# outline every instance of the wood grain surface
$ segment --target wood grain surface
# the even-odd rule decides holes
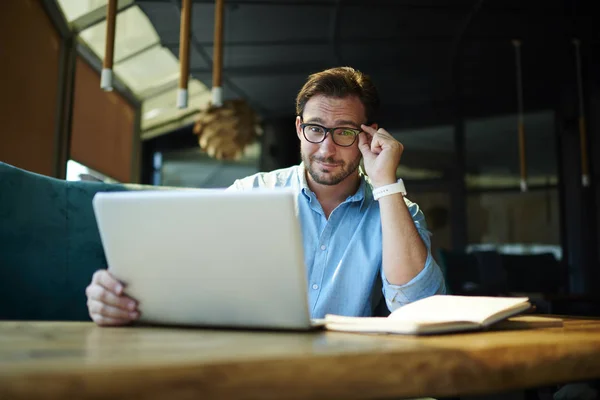
[[[537,318],[527,320],[514,319],[516,329],[500,329],[481,332],[423,337],[357,334],[319,331],[302,333],[194,329],[153,327],[100,328],[91,323],[77,322],[0,322],[0,399],[103,399],[330,399],[374,399],[430,396],[447,396],[497,392],[600,377],[600,320],[563,317],[542,321]]]

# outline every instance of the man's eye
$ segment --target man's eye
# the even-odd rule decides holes
[[[343,136],[353,136],[357,133],[353,130],[343,130],[339,133]]]

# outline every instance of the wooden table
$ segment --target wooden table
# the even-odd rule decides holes
[[[329,332],[287,333],[157,328],[153,327],[99,328],[90,323],[66,322],[0,322],[0,399],[69,399],[74,398],[147,399],[328,399],[395,398],[425,396],[447,396],[497,392],[600,377],[600,320],[566,319],[564,326],[514,330],[507,330],[425,337],[384,336]]]

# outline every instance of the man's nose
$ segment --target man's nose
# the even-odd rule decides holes
[[[332,137],[330,133],[328,133],[325,138],[323,142],[320,143],[320,147],[319,152],[324,156],[329,156],[335,154],[336,150],[336,145],[333,141]]]

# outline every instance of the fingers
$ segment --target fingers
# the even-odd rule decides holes
[[[371,136],[375,135],[375,134],[377,131],[378,130],[368,125],[362,124],[361,123],[361,129],[365,132],[367,133]]]
[[[123,293],[124,287],[122,283],[115,278],[106,270],[99,270],[94,273],[92,280],[92,284],[97,284],[105,288],[116,295],[120,295]]]
[[[367,133],[372,137],[374,138],[379,136],[379,137],[387,139],[396,140],[391,134],[384,129],[382,128],[376,129],[370,126],[362,124],[361,127],[362,130]]]
[[[127,296],[123,295],[120,296],[116,295],[101,285],[92,283],[91,285],[86,288],[86,294],[89,299],[97,301],[101,303],[121,309],[127,311],[136,311],[137,304],[134,300]]]
[[[385,140],[382,136],[379,131],[375,131],[371,138],[370,145],[370,149],[372,153],[379,154],[383,149],[384,142]]]
[[[359,141],[358,145],[359,149],[363,155],[364,156],[369,149],[370,151],[370,138],[369,134],[365,132],[361,132],[358,137],[358,141]]]
[[[398,147],[401,153],[404,148],[402,144],[397,140],[388,132],[384,128],[375,129],[372,127],[362,124],[361,129],[370,136],[371,140],[371,151],[376,154],[378,154],[382,151],[384,147]]]
[[[136,319],[140,316],[138,311],[132,311],[112,306],[93,299],[88,299],[88,309],[91,316],[99,316],[105,318],[111,318],[116,319],[123,320],[128,322]]]
[[[366,133],[369,138],[370,146],[370,151],[375,154],[379,154],[382,150],[382,135],[385,130],[381,129],[376,129],[370,126],[362,124],[361,129]]]
[[[90,316],[95,323],[102,326],[111,326],[124,325],[139,318],[140,314],[135,300],[123,294],[124,289],[123,284],[116,279],[106,270],[99,270],[93,276],[92,281],[86,289],[88,311]]]
[[[92,284],[85,290],[88,297],[87,305],[89,314],[92,320],[97,324],[102,326],[123,325],[127,324],[139,318],[140,314],[137,308],[137,304],[131,299],[125,296],[119,297],[109,292],[104,288],[96,284]]]

